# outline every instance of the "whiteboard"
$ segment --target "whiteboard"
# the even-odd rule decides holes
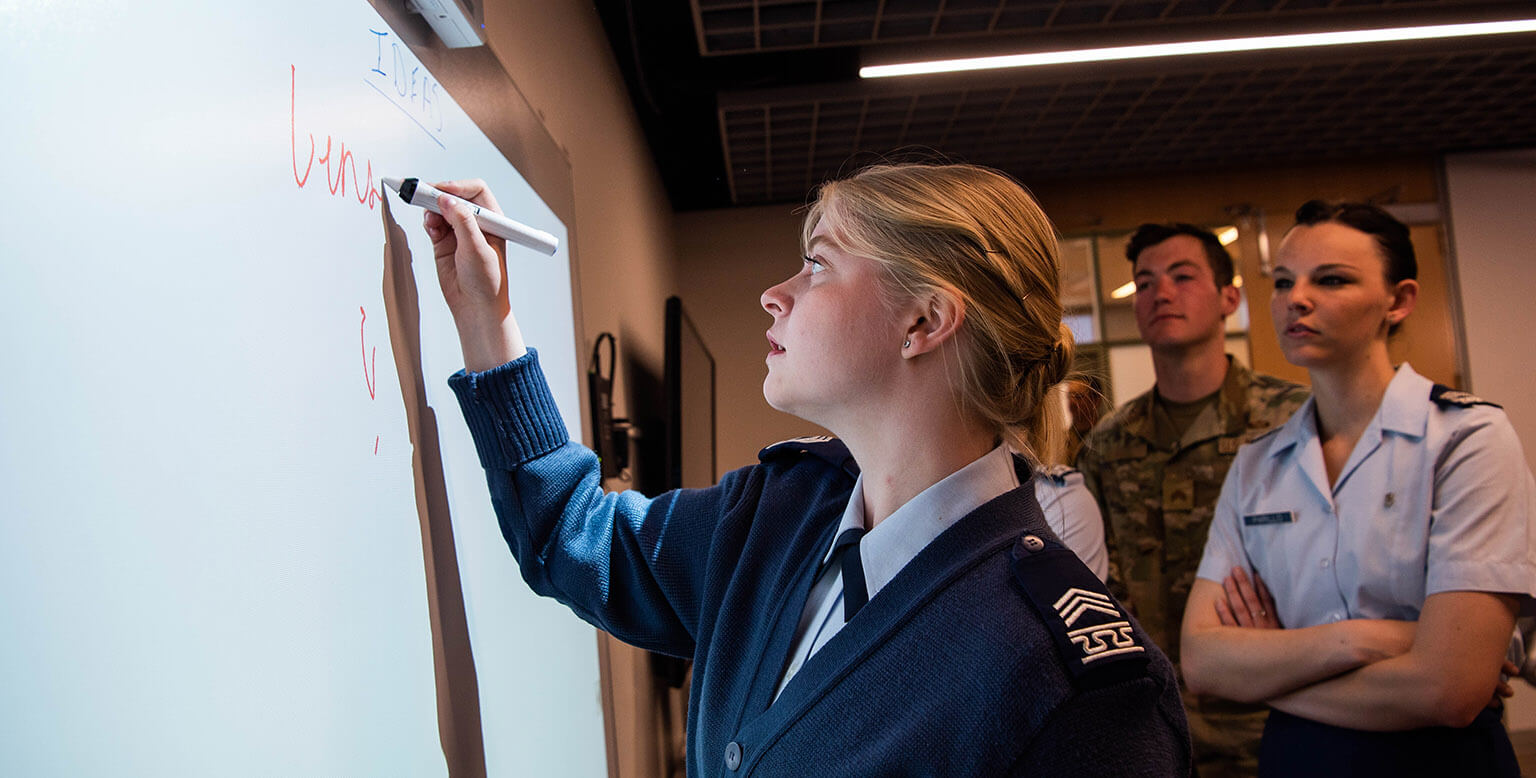
[[[434,416],[475,675],[486,768],[491,775],[606,775],[594,632],[559,606],[529,595],[499,534],[472,444],[445,380],[462,362],[416,209],[380,200],[379,175],[487,179],[509,216],[562,238],[556,257],[509,248],[514,304],[574,436],[581,435],[567,229],[366,1],[250,3],[0,0],[0,54],[11,112],[0,130],[8,186],[0,197],[0,700],[0,775],[442,774],[448,770],[440,738],[422,523],[401,376],[419,375]],[[408,248],[419,309],[420,364],[397,363],[385,298],[386,237],[398,252]]]

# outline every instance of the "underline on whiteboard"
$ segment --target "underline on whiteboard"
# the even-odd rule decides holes
[[[398,109],[408,118],[427,134],[439,147],[445,149],[445,145],[439,139],[403,106],[393,99],[390,95],[373,83],[365,79],[364,83],[372,88]]]

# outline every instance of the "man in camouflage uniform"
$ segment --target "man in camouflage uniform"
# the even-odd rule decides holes
[[[1131,400],[1092,429],[1075,462],[1099,504],[1106,523],[1111,588],[1135,613],[1145,630],[1177,664],[1181,622],[1223,481],[1240,444],[1284,422],[1308,395],[1304,387],[1250,371],[1224,354],[1224,321],[1240,304],[1230,255],[1211,232],[1186,224],[1147,224],[1136,231],[1127,247],[1136,285],[1134,306],[1139,332],[1152,351],[1156,383],[1153,389]],[[1256,775],[1258,748],[1267,708],[1185,693],[1184,698],[1201,776]]]

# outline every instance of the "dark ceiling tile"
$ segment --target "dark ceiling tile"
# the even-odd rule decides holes
[[[1105,2],[1072,2],[1064,3],[1053,21],[1053,26],[1069,26],[1099,24],[1107,19],[1113,4]]]
[[[875,0],[824,0],[822,6],[822,16],[824,20],[872,19],[879,10],[879,3]]]
[[[1001,31],[1008,31],[1012,32],[1038,29],[1044,27],[1053,15],[1053,10],[1049,8],[1026,8],[1016,9],[1011,6],[1002,12],[997,17],[994,29]]]
[[[927,37],[934,23],[931,16],[917,16],[895,17],[887,15],[881,19],[879,28],[878,37],[885,40]]]
[[[947,9],[941,16],[937,28],[937,34],[941,36],[948,35],[961,35],[987,31],[991,24],[993,16],[992,12],[959,12]]]
[[[761,46],[765,49],[799,47],[813,43],[816,30],[813,24],[805,24],[782,27],[764,27],[761,32]]]
[[[990,13],[996,11],[998,7],[1007,4],[1002,0],[946,0],[943,7],[948,11],[979,11],[984,10]]]
[[[741,7],[701,12],[701,17],[704,29],[710,33],[733,32],[744,30],[750,31],[754,25],[754,14],[751,7]]]
[[[767,26],[790,24],[810,24],[816,20],[816,2],[796,2],[776,5],[765,5],[758,11],[760,23]]]
[[[1172,19],[1186,19],[1194,17],[1208,17],[1217,15],[1228,3],[1224,0],[1182,0],[1170,4],[1165,14],[1165,18]],[[1251,0],[1245,4],[1244,0],[1238,0],[1230,4],[1234,6],[1255,5],[1268,5],[1268,3]]]
[[[749,30],[744,32],[719,34],[713,33],[706,36],[706,45],[709,51],[720,53],[751,51],[756,49],[757,45],[756,39],[752,32]]]
[[[824,43],[844,43],[864,41],[871,39],[874,24],[873,20],[861,20],[852,22],[824,23],[821,29],[820,40]]]

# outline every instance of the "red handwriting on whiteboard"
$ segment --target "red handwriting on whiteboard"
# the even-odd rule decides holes
[[[364,330],[366,322],[366,311],[360,305],[360,311],[362,318],[360,325],[360,343],[362,347],[364,377],[371,400],[376,398],[376,367],[374,358],[376,354],[376,348],[370,350],[366,343]]]
[[[380,195],[372,174],[371,160],[365,160],[366,169],[365,183],[358,180],[357,161],[352,151],[348,149],[344,141],[337,142],[330,135],[326,136],[324,154],[317,159],[316,152],[317,148],[314,133],[307,133],[309,148],[303,173],[300,173],[296,123],[296,66],[291,65],[290,118],[290,137],[294,180],[299,188],[305,188],[316,163],[323,165],[330,194],[343,197],[347,196],[347,175],[350,169],[355,201],[371,210],[376,206]]]
[[[360,327],[360,343],[362,350],[363,365],[365,382],[371,400],[376,399],[376,348],[371,348],[367,345],[365,332],[366,318],[366,309],[360,305],[359,309],[361,316]],[[380,437],[376,435],[373,454],[378,455]]]

